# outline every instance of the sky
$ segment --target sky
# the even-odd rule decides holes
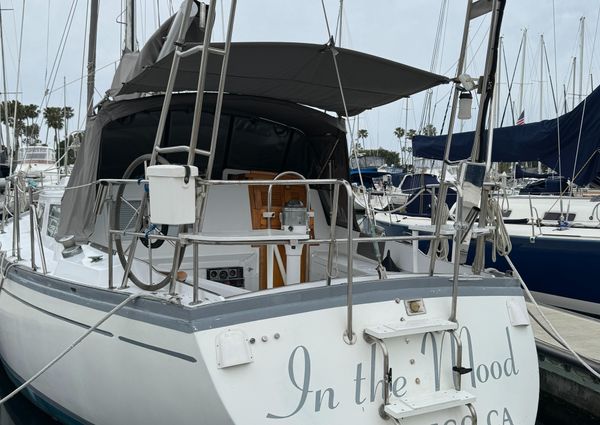
[[[8,100],[14,99],[17,88],[19,40],[22,41],[19,89],[19,101],[46,106],[72,105],[76,116],[69,122],[69,131],[82,128],[85,117],[85,71],[82,67],[86,40],[87,12],[88,2],[84,0],[1,0]],[[556,117],[556,112],[545,63],[540,103],[540,35],[544,35],[548,64],[558,103],[563,112],[565,90],[568,98],[568,108],[572,108],[572,58],[579,55],[579,38],[580,18],[585,16],[583,71],[584,77],[583,92],[588,94],[600,78],[600,42],[596,43],[600,13],[600,0],[507,0],[502,30],[503,44],[500,97],[500,110],[504,108],[524,29],[527,33],[522,108],[527,122]],[[343,0],[342,38],[336,44],[424,69],[430,70],[442,0]],[[298,1],[286,0],[239,0],[233,36],[234,41],[290,41],[324,43],[329,39],[321,0]],[[399,144],[393,133],[396,126],[418,129],[425,95],[418,95],[361,114],[354,127],[367,129],[369,134],[363,145],[368,148],[398,149]],[[109,87],[121,53],[123,25],[123,0],[100,0],[95,102],[99,101]],[[453,78],[459,52],[467,0],[447,0],[440,51],[434,71]],[[152,33],[181,3],[176,0],[137,0],[137,39],[140,47]],[[466,72],[472,76],[482,75],[484,64],[483,51],[487,42],[489,18],[485,17],[472,21]],[[449,94],[449,86],[442,86],[433,92],[433,126],[441,130]],[[340,0],[324,0],[327,17],[333,32],[340,8]],[[519,116],[520,62],[511,91],[514,115]],[[225,0],[218,13],[214,39],[223,40],[222,13],[227,16],[230,0]],[[503,125],[512,125],[512,110],[508,106]],[[474,119],[460,124],[459,129],[470,130],[474,125]],[[575,90],[578,94],[579,65]],[[23,16],[23,38],[19,38]],[[45,139],[44,126],[40,138]]]

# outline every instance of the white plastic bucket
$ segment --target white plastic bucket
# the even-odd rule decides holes
[[[175,225],[184,224],[189,224],[195,222],[195,178],[198,174],[198,170],[196,166],[168,165],[156,165],[147,167],[146,173],[149,183],[150,217],[152,223],[159,224],[171,224]]]

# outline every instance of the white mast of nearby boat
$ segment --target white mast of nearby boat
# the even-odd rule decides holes
[[[519,100],[517,114],[523,113],[523,102],[524,88],[525,66],[526,60],[527,38],[527,28],[524,28],[522,38],[523,42],[522,43],[522,56],[520,74],[520,81]]]
[[[585,18],[583,15],[580,19],[580,41],[579,48],[580,52],[579,59],[579,84],[578,101],[581,102],[583,94],[583,77],[584,55],[584,46],[585,24]]]
[[[573,56],[573,65],[572,63],[573,73],[572,78],[573,82],[572,103],[572,109],[574,109],[576,104],[576,95],[577,97],[576,88],[576,78],[577,58]]]
[[[6,76],[6,69],[4,47],[4,37],[2,15],[3,10],[7,9],[0,9],[0,52],[2,63],[3,96],[4,107],[6,139],[5,143],[7,148],[12,152],[11,146],[10,141],[10,131],[9,127],[8,98]],[[11,154],[12,159],[12,153]]]
[[[543,33],[540,36],[540,71],[539,92],[540,90],[539,99],[539,120],[541,121],[543,118],[543,86],[544,52],[544,42]],[[541,164],[538,160],[538,173],[542,173]]]

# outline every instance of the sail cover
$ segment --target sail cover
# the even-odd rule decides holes
[[[335,52],[345,99],[349,115],[355,115],[365,110],[392,102],[449,81],[445,77],[375,56],[347,49],[316,44],[273,42],[236,42],[231,45],[225,91],[231,94],[260,96],[302,104],[345,115],[341,94],[332,54],[332,47]],[[128,58],[129,63],[119,69],[109,94],[114,96],[135,93],[161,92],[165,90],[174,54],[173,44],[164,45],[173,31],[173,22],[180,22],[172,17],[154,34],[134,59]],[[196,91],[201,53],[181,58],[174,91]],[[217,91],[222,61],[222,56],[213,54],[209,58],[207,72],[206,91]],[[190,21],[184,51],[202,43],[202,34],[196,18]],[[213,47],[222,48],[224,44],[214,43]]]
[[[600,88],[596,88],[590,95],[573,110],[555,119],[528,124],[494,129],[492,161],[499,162],[539,161],[580,185],[589,184],[600,172]],[[418,157],[443,160],[447,135],[430,137],[426,136],[416,136],[413,140],[413,156]],[[450,155],[450,161],[465,159],[470,156],[475,132],[453,134]]]

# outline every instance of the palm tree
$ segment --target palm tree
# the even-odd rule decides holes
[[[64,121],[63,108],[59,107],[46,107],[43,112],[43,116],[46,122],[47,127],[46,138],[46,145],[47,143],[47,133],[50,128],[54,129],[55,135],[55,146],[59,145],[58,144],[58,130],[62,129],[64,125]]]
[[[27,125],[24,126],[23,133],[24,134],[26,143],[31,145],[35,143],[39,136],[40,128],[38,124],[34,123],[33,124]]]
[[[394,134],[397,138],[400,145],[400,165],[404,165],[406,161],[405,160],[405,146],[403,146],[403,142],[402,139],[405,135],[406,134],[405,129],[401,127],[397,127],[394,131]],[[406,140],[404,140],[405,144]]]
[[[399,139],[401,139],[405,134],[405,130],[401,127],[397,127],[394,131],[394,135]]]
[[[364,141],[368,136],[368,130],[364,129],[359,129],[357,132],[357,139],[362,140],[362,143],[358,143],[357,145],[357,149],[362,149],[364,145]]]
[[[74,116],[74,112],[73,108],[69,106],[64,106],[66,107],[61,108],[61,112],[63,116],[66,121],[65,124],[68,124],[68,120]]]
[[[423,134],[427,136],[436,136],[437,134],[437,129],[431,124],[427,124],[423,129]]]

